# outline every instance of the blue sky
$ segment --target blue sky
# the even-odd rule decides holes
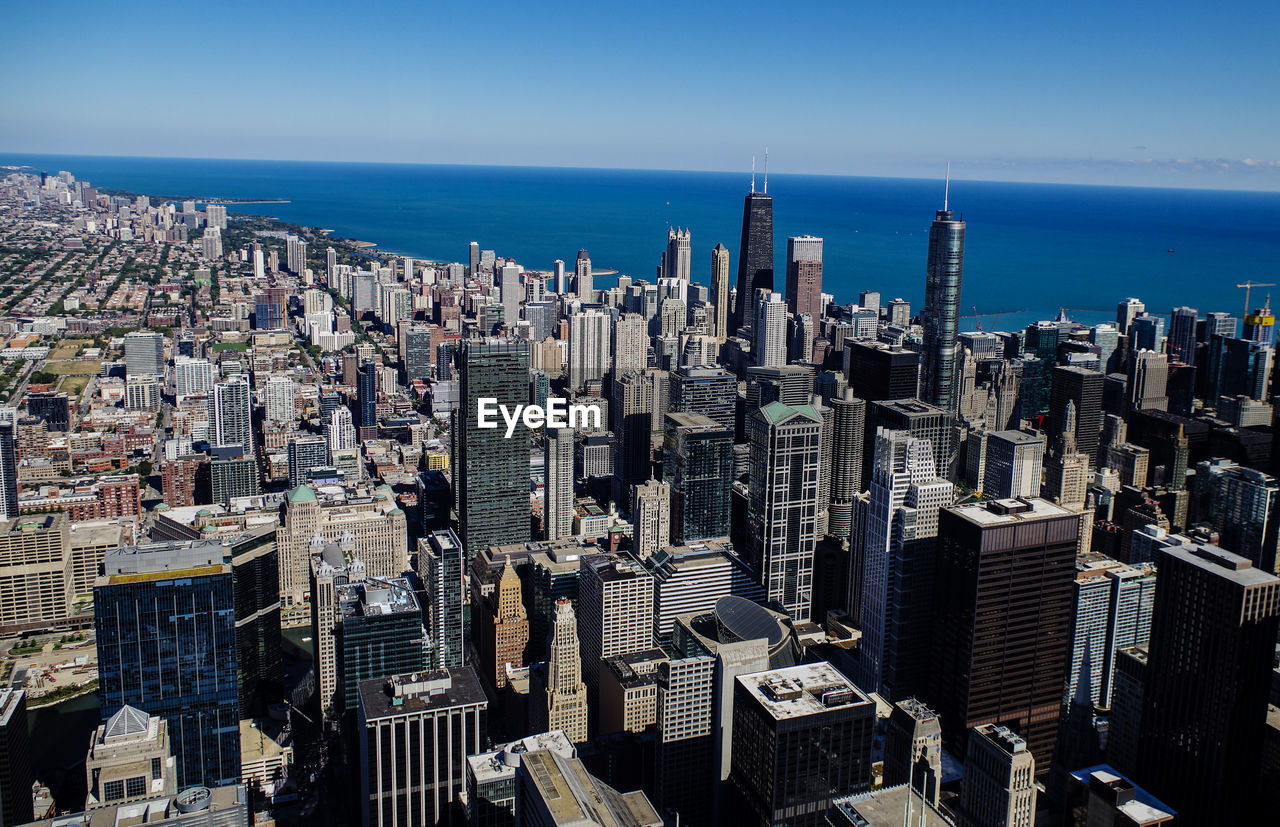
[[[777,172],[931,176],[950,158],[957,177],[1280,190],[1280,4],[1241,2],[1227,8],[1187,2],[964,3],[954,2],[722,3],[336,2],[111,3],[50,1],[9,5],[0,47],[0,151],[125,155],[742,170],[767,144]]]

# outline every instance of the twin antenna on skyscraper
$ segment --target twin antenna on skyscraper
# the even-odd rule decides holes
[[[767,194],[768,177],[768,150],[766,146],[764,157],[765,161],[764,166],[764,183],[763,194]],[[755,193],[756,165],[756,156],[752,156],[752,168],[751,193]]]

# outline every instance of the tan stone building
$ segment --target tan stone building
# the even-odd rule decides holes
[[[390,487],[313,486],[304,484],[290,492],[282,510],[282,527],[278,534],[281,598],[285,608],[305,605],[309,583],[312,539],[318,536],[326,543],[339,543],[350,547],[352,554],[365,564],[366,576],[378,578],[398,577],[409,569],[407,528],[405,514],[398,506]],[[294,611],[285,621],[286,626],[306,623],[306,613]]]
[[[87,795],[85,805],[86,811],[127,802],[173,795],[177,792],[176,762],[172,754],[166,720],[125,704],[95,731],[86,760]]]

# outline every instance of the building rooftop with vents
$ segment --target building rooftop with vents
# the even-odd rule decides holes
[[[737,679],[758,702],[777,720],[806,716],[837,708],[870,702],[870,698],[827,662],[817,662],[741,676]]]

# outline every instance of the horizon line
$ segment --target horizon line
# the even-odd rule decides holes
[[[207,157],[180,155],[126,155],[74,153],[26,152],[0,149],[0,159],[7,155],[55,158],[77,158],[271,163],[330,165],[442,167],[458,167],[485,169],[570,170],[622,172],[653,172],[731,175],[739,174],[737,170],[670,167],[618,167],[591,165],[439,162],[415,161],[327,160],[275,158]],[[985,178],[956,178],[952,175],[950,179],[967,183],[1090,188],[1189,191],[1280,195],[1280,189],[1246,189],[1191,185],[1119,184]],[[833,172],[775,172],[775,176],[803,178],[810,177],[933,182],[945,179],[945,174],[936,178],[904,175],[876,175]],[[941,162],[940,166],[945,169],[951,162]],[[744,178],[750,179],[750,172],[743,171]]]

